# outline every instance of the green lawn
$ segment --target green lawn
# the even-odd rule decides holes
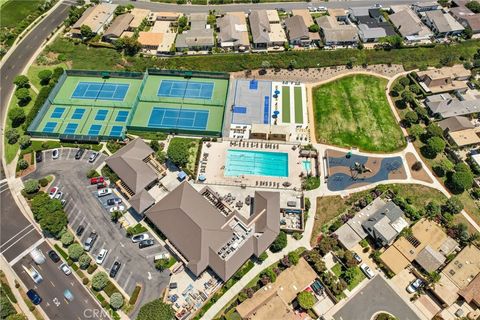
[[[332,267],[331,271],[338,277],[340,277],[340,276],[342,272],[342,268],[340,264],[341,263],[337,263]]]
[[[282,93],[282,122],[287,123],[291,122],[290,121],[290,87],[288,86],[284,86],[283,85],[281,95]]]
[[[358,266],[356,267],[355,268],[356,271],[355,278],[348,284],[347,289],[350,291],[352,291],[360,282],[364,280],[366,276],[364,274]]]
[[[30,82],[33,86],[39,90],[40,90],[42,86],[38,77],[38,73],[43,70],[49,70],[53,71],[55,68],[60,67],[66,69],[69,67],[64,63],[60,63],[58,64],[50,65],[46,66],[34,64],[31,65],[27,72],[27,77],[29,78]]]
[[[294,90],[294,101],[295,119],[295,123],[298,124],[302,124],[303,122],[303,117],[302,98],[302,88],[300,87],[295,87]]]
[[[67,39],[59,38],[46,49],[50,51],[63,54],[67,61],[71,61],[73,69],[118,70],[141,71],[154,67],[166,69],[200,70],[213,71],[225,71],[230,72],[251,69],[259,69],[266,60],[272,67],[287,68],[292,62],[296,68],[312,68],[344,65],[354,59],[356,64],[370,64],[391,63],[402,64],[407,69],[412,69],[422,66],[432,66],[439,65],[441,59],[447,56],[452,57],[454,62],[461,63],[460,57],[465,58],[472,58],[477,49],[479,44],[478,40],[465,41],[459,44],[451,45],[437,45],[433,48],[429,47],[411,48],[388,50],[373,50],[341,49],[332,51],[322,50],[291,51],[274,54],[247,54],[243,55],[233,54],[219,54],[200,56],[189,56],[160,59],[153,57],[122,57],[120,53],[112,49],[102,48],[89,48],[83,44],[76,45]]]
[[[0,27],[5,27],[10,28],[15,27],[18,23],[24,19],[30,14],[34,12],[45,0],[10,0],[2,5],[0,17]]]
[[[347,147],[359,147],[362,151],[391,152],[404,148],[406,143],[399,125],[396,120],[388,103],[385,92],[387,80],[382,78],[365,75],[354,75],[345,77],[314,88],[313,93],[315,125],[315,131],[318,142]]]
[[[15,158],[15,156],[19,148],[18,143],[12,145],[8,143],[5,138],[5,156],[7,164],[12,162]],[[35,92],[30,88],[30,95],[32,99],[25,107],[21,107],[24,111],[27,116],[34,103],[36,98]],[[13,94],[8,110],[14,107],[18,107],[18,100],[14,94]],[[6,130],[12,127],[11,122],[7,115],[6,126],[5,130]],[[15,129],[19,132],[21,136],[23,134],[22,125]]]

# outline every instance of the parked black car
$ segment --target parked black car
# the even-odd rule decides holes
[[[39,163],[43,161],[43,155],[42,151],[37,151],[35,155],[36,159],[36,162]]]
[[[85,149],[81,148],[79,148],[76,153],[75,155],[75,159],[77,160],[81,159],[81,158],[83,155],[85,151]]]
[[[117,261],[115,261],[110,271],[110,277],[115,278],[115,277],[117,274],[121,266],[121,263]]]
[[[57,253],[53,250],[52,250],[48,252],[48,255],[54,263],[56,263],[60,261],[60,258]]]
[[[80,237],[83,233],[85,229],[86,228],[82,225],[80,225],[77,227],[76,234],[76,235]]]
[[[143,240],[139,242],[139,247],[140,249],[152,246],[154,244],[154,240],[152,239],[145,239],[147,240]]]

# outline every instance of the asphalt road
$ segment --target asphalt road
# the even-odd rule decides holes
[[[328,8],[348,8],[354,6],[356,7],[371,6],[378,3],[385,7],[392,5],[409,4],[416,2],[429,2],[429,0],[352,0],[336,1],[322,2],[318,1],[312,2],[280,2],[272,3],[242,4],[214,5],[181,5],[153,2],[141,1],[119,0],[113,0],[113,3],[122,5],[131,4],[138,8],[147,9],[154,11],[172,11],[185,13],[208,12],[215,9],[217,13],[220,13],[230,11],[242,11],[247,12],[250,10],[256,10],[282,8],[286,10],[299,9],[306,8],[310,6],[324,6]]]
[[[20,74],[38,49],[45,41],[48,35],[57,28],[56,27],[62,23],[68,15],[70,4],[62,3],[45,19],[42,20],[19,44],[11,54],[3,63],[0,68],[0,116],[1,122],[0,127],[3,128],[3,122],[9,98],[14,88],[13,81],[16,75]]]
[[[0,185],[0,202],[2,205],[0,212],[0,234],[0,250],[7,262],[11,263],[18,256],[22,254],[28,254],[28,249],[37,244],[43,237],[25,217],[17,206],[5,180]]]
[[[54,263],[46,254],[52,249],[46,242],[37,247],[43,252],[46,257],[46,262],[40,265],[36,265],[29,254],[25,256],[13,266],[15,272],[27,286],[27,288],[36,290],[43,300],[40,305],[51,320],[74,319],[108,319],[108,315],[103,312],[101,308],[86,291],[82,284],[77,281],[73,274],[65,275],[59,268],[62,262]],[[44,279],[41,283],[36,285],[25,269],[31,266],[34,266]],[[74,300],[70,302],[64,299],[64,290],[68,289],[73,294]]]
[[[361,320],[369,320],[378,312],[386,311],[393,315],[397,318],[403,320],[420,320],[420,319],[401,297],[395,292],[382,276],[377,275],[374,279],[370,280],[368,284],[358,292],[333,316],[335,320],[348,320],[352,319]]]
[[[33,178],[37,179],[53,173],[57,178],[52,185],[58,187],[65,195],[63,199],[67,200],[65,208],[69,218],[69,223],[73,230],[77,229],[79,225],[85,226],[85,230],[79,239],[83,244],[93,230],[97,233],[98,237],[90,252],[94,258],[102,248],[109,250],[108,254],[102,265],[108,273],[115,260],[121,261],[122,265],[115,279],[119,286],[123,288],[127,294],[131,295],[136,285],[141,284],[143,288],[137,302],[137,309],[133,311],[134,316],[138,310],[138,306],[160,297],[162,291],[169,283],[169,271],[159,272],[154,268],[153,256],[166,250],[158,243],[151,247],[141,249],[128,238],[124,230],[117,224],[111,222],[106,200],[109,196],[100,198],[96,196],[97,190],[95,185],[90,185],[85,173],[91,168],[99,165],[105,160],[105,155],[100,155],[92,165],[87,161],[92,151],[87,151],[79,161],[74,159],[76,149],[60,149],[60,159],[52,160],[51,151],[44,151],[43,161],[37,165],[37,170],[24,179]]]

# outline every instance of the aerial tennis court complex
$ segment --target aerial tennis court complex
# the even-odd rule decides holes
[[[28,129],[33,136],[42,137],[53,137],[67,140],[98,141],[125,137],[127,130],[161,131],[199,135],[220,135],[223,123],[223,117],[228,85],[228,74],[207,74],[195,72],[161,71],[149,70],[145,73],[67,70],[51,93]]]

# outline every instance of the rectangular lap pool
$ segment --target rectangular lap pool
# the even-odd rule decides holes
[[[228,150],[226,163],[225,174],[227,176],[235,176],[248,175],[265,176],[284,177],[288,177],[288,154],[281,152],[248,151],[244,150]]]

